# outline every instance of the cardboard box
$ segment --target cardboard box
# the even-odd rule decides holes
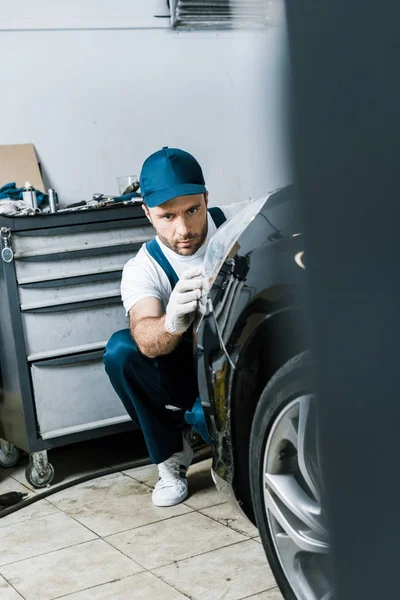
[[[10,182],[15,182],[17,187],[22,187],[27,180],[37,189],[44,192],[44,185],[41,174],[39,165],[34,146],[33,144],[20,144],[16,145],[0,145],[0,187]]]

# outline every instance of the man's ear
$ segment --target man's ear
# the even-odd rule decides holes
[[[149,210],[146,204],[144,202],[142,205],[143,212],[144,211],[147,218],[149,219],[150,223],[152,223],[152,222]]]
[[[206,206],[208,205],[209,193],[207,190],[204,194],[204,198],[205,200]]]

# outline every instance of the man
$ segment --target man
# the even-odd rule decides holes
[[[190,330],[197,309],[205,297],[202,273],[202,266],[207,246],[218,225],[237,211],[237,206],[224,207],[224,214],[218,207],[207,211],[208,195],[201,167],[193,156],[181,150],[165,147],[145,160],[140,177],[140,187],[144,203],[143,210],[156,231],[158,237],[143,245],[137,255],[124,266],[121,287],[122,300],[129,318],[130,328],[114,334],[107,345],[104,357],[105,367],[113,386],[134,422],[142,429],[151,460],[158,465],[159,479],[151,496],[155,506],[170,506],[184,501],[188,493],[186,473],[193,456],[193,451],[178,427],[171,408],[176,407],[186,411],[186,421],[192,423],[194,411],[202,411],[198,398],[197,382],[191,342]]]

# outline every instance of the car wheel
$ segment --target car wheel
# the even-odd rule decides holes
[[[316,397],[314,391],[312,353],[305,352],[288,361],[272,378],[263,391],[254,416],[250,441],[250,475],[253,506],[257,524],[266,554],[278,584],[286,600],[333,600],[332,581],[330,566],[328,534],[321,505],[322,487],[317,446]]]

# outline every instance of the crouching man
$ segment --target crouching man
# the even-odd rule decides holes
[[[113,334],[104,353],[105,368],[113,386],[133,421],[142,429],[151,460],[158,465],[159,479],[151,496],[155,506],[171,506],[184,501],[188,493],[186,473],[193,457],[193,451],[178,427],[171,406],[184,410],[187,422],[191,423],[194,413],[201,411],[192,349],[191,328],[196,311],[204,298],[202,270],[206,249],[218,226],[237,211],[237,206],[207,209],[208,195],[201,167],[193,156],[181,150],[165,147],[150,156],[143,165],[140,177],[140,187],[144,202],[143,210],[157,232],[156,237],[142,246],[138,253],[124,267],[121,288],[123,303],[129,318],[130,328]],[[204,422],[202,436],[207,439]]]

